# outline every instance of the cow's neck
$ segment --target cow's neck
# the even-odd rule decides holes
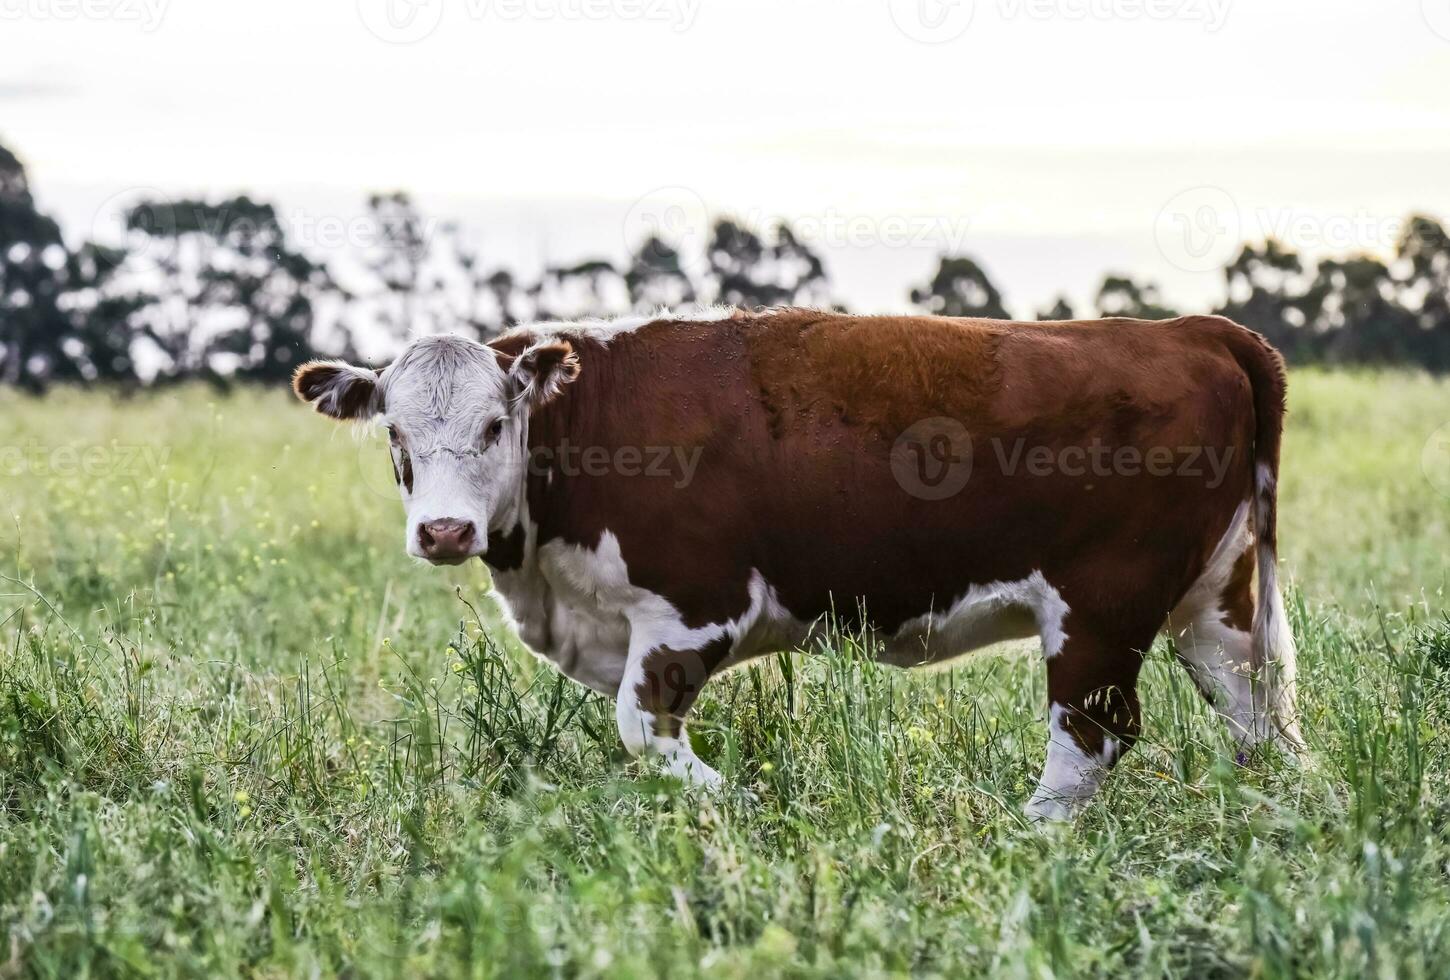
[[[515,496],[498,513],[499,525],[490,530],[488,550],[483,557],[492,572],[494,584],[508,604],[525,643],[535,651],[555,660],[556,643],[567,645],[566,637],[554,637],[551,617],[556,596],[540,566],[539,548],[560,531],[559,496],[566,481],[564,450],[568,447],[584,447],[598,443],[592,413],[581,412],[581,405],[589,401],[581,393],[611,376],[611,353],[605,345],[582,337],[569,337],[591,372],[567,387],[555,400],[530,412],[519,427],[525,455],[524,477]]]

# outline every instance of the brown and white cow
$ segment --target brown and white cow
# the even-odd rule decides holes
[[[1040,636],[1046,661],[1050,715],[1046,765],[1026,811],[1035,818],[1064,818],[1086,801],[1141,729],[1136,683],[1145,650],[1166,629],[1195,683],[1242,743],[1300,746],[1294,706],[1295,649],[1276,582],[1275,504],[1286,383],[1281,358],[1261,337],[1221,317],[1033,323],[923,317],[858,317],[804,309],[520,327],[485,345],[448,335],[420,338],[383,372],[327,361],[301,367],[295,392],[330,417],[384,422],[407,515],[406,550],[437,564],[483,557],[526,642],[574,680],[617,698],[618,731],[632,754],[657,753],[680,778],[713,785],[721,777],[694,754],[682,726],[703,682],[717,672],[766,653],[806,646],[828,621],[872,633],[885,659],[902,666],[942,662],[1000,639]]]

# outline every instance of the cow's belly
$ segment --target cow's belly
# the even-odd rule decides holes
[[[668,601],[631,583],[612,535],[606,534],[600,551],[555,542],[541,549],[538,570],[530,577],[501,575],[494,579],[515,612],[523,641],[571,678],[601,693],[615,694],[625,674],[630,647],[632,621],[701,635],[703,641],[722,635],[731,637],[730,651],[716,669],[727,669],[774,652],[818,649],[827,627],[824,617],[806,621],[782,604],[775,588],[755,569],[750,574],[748,607],[739,618],[701,628],[688,629]],[[889,631],[875,630],[868,635],[875,654],[885,662],[906,667],[941,662],[1002,641],[1040,636],[1049,657],[1062,645],[1062,624],[1069,610],[1054,587],[1036,571],[1023,580],[977,584],[938,609],[924,598],[922,612]]]

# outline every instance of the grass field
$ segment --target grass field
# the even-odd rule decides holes
[[[1429,977],[1450,975],[1450,447],[1424,449],[1450,417],[1450,384],[1405,374],[1294,375],[1280,533],[1300,651],[1300,693],[1312,765],[1231,765],[1222,733],[1165,649],[1155,650],[1144,688],[1146,735],[1076,826],[1041,831],[1018,817],[1044,756],[1044,672],[1036,652],[986,652],[949,671],[909,675],[870,665],[846,636],[826,656],[779,658],[716,682],[697,715],[703,754],[761,801],[695,796],[623,758],[609,703],[580,692],[493,631],[483,566],[438,571],[407,560],[386,450],[325,425],[281,392],[174,392],[124,401],[65,392],[40,402],[0,396],[0,975],[566,975],[607,976],[919,974]]]

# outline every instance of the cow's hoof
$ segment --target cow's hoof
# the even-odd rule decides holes
[[[1066,801],[1051,796],[1034,796],[1023,809],[1029,822],[1035,825],[1049,826],[1070,823],[1076,815],[1077,808]]]

